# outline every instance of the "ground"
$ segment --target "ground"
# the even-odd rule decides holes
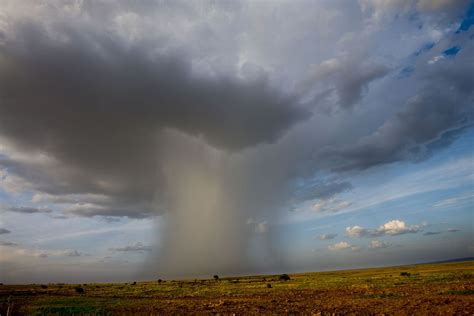
[[[398,267],[297,274],[290,274],[290,280],[280,280],[278,276],[257,276],[214,279],[177,281],[175,280],[105,284],[64,284],[0,285],[0,315],[7,315],[7,309],[13,315],[55,314],[96,315],[179,314],[199,314],[208,313],[239,314],[243,315],[261,313],[300,313],[320,315],[347,314],[445,315],[474,315],[474,261],[416,265]]]

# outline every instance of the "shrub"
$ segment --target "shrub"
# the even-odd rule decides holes
[[[288,274],[283,274],[279,276],[279,280],[287,281],[291,279],[290,278]]]
[[[271,284],[267,284],[267,288],[272,288],[272,285]]]
[[[138,282],[133,282],[132,285],[136,285],[137,283]]]
[[[217,282],[219,280],[219,276],[218,275],[214,275],[213,277]]]
[[[42,290],[43,289],[47,289],[49,287],[46,285],[41,285]]]
[[[162,279],[158,279],[158,283],[162,283],[163,282]]]
[[[81,287],[76,287],[75,290],[77,293],[82,294],[85,292],[83,288]]]
[[[402,272],[401,271],[400,276],[409,276],[412,274],[408,272]]]

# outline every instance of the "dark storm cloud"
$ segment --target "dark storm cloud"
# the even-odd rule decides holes
[[[0,246],[7,246],[12,247],[17,246],[17,244],[13,242],[4,241],[0,241]]]
[[[458,126],[463,129],[462,120],[465,116],[458,102],[463,102],[456,97],[452,98],[441,93],[433,95],[428,95],[417,97],[409,102],[406,109],[380,127],[375,133],[361,139],[355,144],[329,150],[328,155],[340,159],[343,165],[342,169],[365,169],[375,165],[384,164],[412,158],[417,159],[424,149],[424,145],[440,137],[445,130]],[[452,107],[446,107],[449,103]]]
[[[0,234],[7,234],[11,232],[10,230],[4,228],[0,228]]]
[[[201,135],[211,144],[225,149],[236,150],[263,142],[274,142],[286,129],[304,116],[305,111],[294,106],[296,100],[269,87],[265,81],[249,82],[227,76],[218,77],[200,76],[192,72],[190,61],[182,52],[161,53],[149,43],[141,43],[129,48],[118,39],[99,32],[90,32],[61,24],[56,27],[54,36],[39,24],[30,22],[18,25],[14,32],[15,36],[6,40],[0,49],[1,56],[3,60],[0,79],[2,102],[2,130],[6,135],[18,139],[31,146],[39,143],[48,148],[57,149],[63,156],[76,156],[80,150],[91,149],[101,154],[105,147],[110,150],[121,141],[131,146],[130,133],[137,142],[142,135],[148,138],[161,127],[174,128],[195,135]],[[20,117],[24,126],[13,126]],[[105,136],[109,136],[106,144],[99,142]],[[68,139],[70,144],[63,144],[60,139]],[[89,139],[90,145],[77,139]],[[25,123],[26,114],[30,115]]]
[[[72,208],[72,213],[90,216],[115,214],[141,217],[152,212],[148,206],[143,207],[143,201],[151,203],[160,184],[160,150],[159,135],[165,129],[174,129],[203,138],[208,143],[224,150],[235,151],[262,143],[273,143],[294,124],[310,114],[297,105],[296,98],[273,89],[263,76],[249,81],[231,75],[198,75],[191,69],[191,60],[184,51],[166,51],[166,41],[150,43],[145,41],[127,45],[117,36],[84,26],[55,21],[47,26],[35,21],[16,21],[3,36],[0,47],[0,135],[6,138],[19,150],[31,153],[42,152],[54,159],[54,167],[47,168],[30,162],[21,162],[2,157],[0,164],[10,172],[28,180],[36,190],[52,194],[87,193],[99,193],[118,199],[113,205],[89,208],[82,213]]]
[[[434,150],[450,144],[467,126],[472,125],[474,94],[472,88],[474,84],[474,59],[471,53],[472,41],[466,40],[465,44],[469,49],[462,50],[456,57],[449,59],[435,59],[439,56],[432,55],[432,60],[423,60],[424,64],[420,64],[416,79],[425,83],[415,96],[409,99],[402,109],[396,115],[389,119],[371,134],[361,138],[356,143],[340,146],[327,148],[321,152],[320,157],[331,158],[337,170],[364,169],[377,165],[403,160],[417,160],[425,158]]]
[[[11,174],[18,176],[25,181],[26,188],[34,192],[42,192],[34,196],[33,202],[54,203],[67,206],[63,210],[70,214],[89,217],[96,216],[125,216],[135,218],[149,217],[156,208],[152,208],[153,186],[152,179],[144,179],[150,181],[149,186],[134,180],[133,176],[138,176],[139,167],[132,171],[122,170],[116,170],[117,174],[105,175],[101,173],[97,174],[79,165],[72,165],[61,162],[56,162],[52,165],[44,166],[35,162],[20,162],[10,159],[0,159],[0,167],[4,168]],[[50,209],[46,208],[7,206],[6,210],[23,213],[52,213]],[[114,181],[124,180],[128,175],[125,185],[112,185]],[[67,217],[55,216],[55,218],[69,218]],[[150,165],[140,166],[143,168]],[[147,176],[152,177],[153,173]]]
[[[12,212],[23,213],[27,214],[40,213],[50,213],[53,211],[50,209],[46,208],[42,208],[23,206],[8,206],[3,208],[6,210]]]
[[[435,232],[430,231],[423,233],[424,236],[428,236],[441,234],[441,232]]]
[[[115,206],[111,205],[81,204],[77,204],[64,209],[65,213],[84,217],[103,216],[108,220],[113,220],[112,218],[108,219],[107,217],[116,216],[120,217],[123,216],[133,218],[143,218],[152,216],[154,214],[150,211],[153,209],[153,206],[144,204],[136,206],[131,205],[121,206],[117,205]]]
[[[302,83],[303,91],[311,93],[317,91],[313,101],[316,103],[322,104],[325,109],[324,103],[335,97],[337,106],[341,108],[348,109],[353,108],[362,98],[367,90],[370,83],[377,79],[384,77],[390,71],[387,66],[370,61],[368,61],[366,56],[346,56],[339,58],[335,58],[327,60],[318,65],[312,67],[309,73],[309,77]]]

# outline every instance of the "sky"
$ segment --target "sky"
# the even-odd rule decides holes
[[[474,0],[386,0],[252,1],[0,0],[0,283],[79,282],[120,282],[138,280],[317,271],[417,263],[474,256]]]

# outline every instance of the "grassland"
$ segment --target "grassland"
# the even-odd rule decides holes
[[[9,308],[12,315],[63,314],[88,315],[187,314],[218,313],[228,314],[285,313],[298,313],[322,315],[345,314],[449,315],[474,315],[474,261],[461,262],[417,265],[399,267],[298,274],[290,275],[291,279],[287,281],[279,280],[279,276],[260,276],[214,279],[150,281],[151,282],[96,284],[0,285],[0,315],[6,315]]]

